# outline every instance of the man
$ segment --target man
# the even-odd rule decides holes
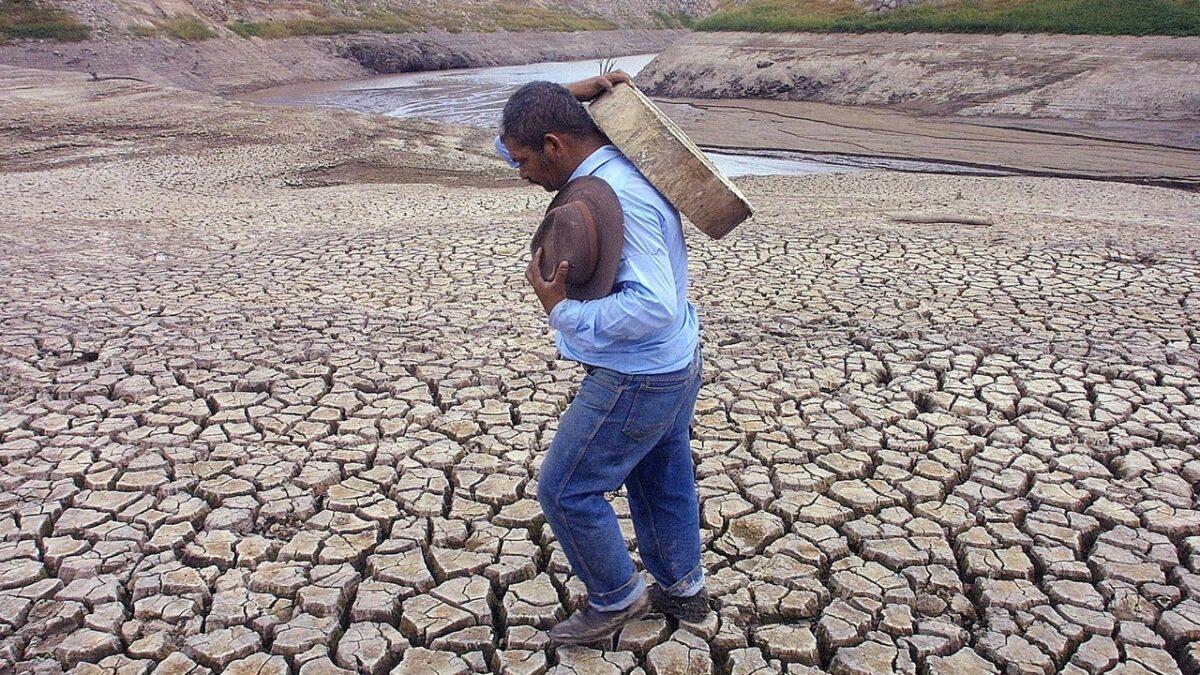
[[[624,220],[624,241],[614,292],[600,299],[582,301],[566,299],[567,262],[560,263],[549,281],[539,272],[542,250],[537,251],[525,274],[557,333],[557,346],[563,357],[583,363],[586,374],[578,393],[561,420],[538,476],[538,500],[574,571],[587,586],[589,603],[550,630],[550,639],[559,644],[587,644],[604,638],[651,607],[684,621],[701,621],[709,610],[700,558],[699,515],[689,431],[701,379],[698,320],[687,295],[687,256],[679,213],[602,134],[582,105],[629,78],[620,72],[562,86],[546,82],[530,82],[515,93],[504,108],[497,150],[528,182],[556,192],[574,178],[589,175],[606,180],[619,199]],[[642,564],[658,583],[647,590],[642,574],[635,570],[614,513],[604,495],[625,485]]]

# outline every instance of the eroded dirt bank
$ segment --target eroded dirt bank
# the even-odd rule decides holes
[[[1047,35],[819,34],[693,33],[672,45],[641,73],[640,86],[657,95],[690,98],[756,98],[891,108],[922,115],[1046,118],[1089,121],[1142,120],[1191,123],[1192,135],[1200,132],[1200,38],[1149,38]]]
[[[557,60],[575,60],[660,51],[683,34],[683,30],[629,30],[565,33],[452,33],[441,31],[407,34],[366,34],[328,37],[300,37],[265,40],[257,38],[218,38],[191,43],[163,38],[119,38],[71,43],[25,43],[0,46],[0,64],[29,68],[63,70],[136,77],[152,82],[201,91],[226,94],[300,82],[361,77],[370,74],[518,64]]]
[[[897,159],[937,161],[972,167],[1041,175],[1135,182],[1200,190],[1200,147],[1171,147],[1178,137],[1165,133],[1161,143],[1146,131],[1130,140],[1089,135],[1086,128],[1061,134],[1062,123],[1053,129],[1007,128],[992,118],[988,124],[969,123],[977,118],[956,117],[928,118],[875,108],[839,106],[813,102],[758,100],[657,99],[659,106],[697,142],[705,146],[743,150],[785,150],[816,154],[843,154]]]
[[[583,373],[556,358],[544,317],[522,282],[527,242],[549,195],[511,182],[479,132],[334,111],[262,108],[136,83],[0,68],[0,554],[0,672],[81,672],[335,672],[333,664],[361,673],[798,672],[1192,672],[1198,667],[1200,484],[1200,227],[1196,192],[1063,179],[869,174],[739,180],[759,214],[720,243],[687,232],[707,363],[692,441],[701,501],[705,568],[720,611],[698,626],[649,615],[602,650],[550,648],[544,630],[584,598],[535,502],[540,457]],[[993,226],[897,225],[889,213],[934,208],[989,216]],[[612,501],[630,537],[627,500],[619,494]]]

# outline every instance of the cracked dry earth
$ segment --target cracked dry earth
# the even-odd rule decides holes
[[[762,673],[1194,673],[1200,663],[1200,334],[1200,194],[1154,188],[1064,180],[880,174],[740,180],[760,214],[721,243],[689,231],[694,299],[702,315],[707,369],[693,430],[706,565],[719,610],[701,625],[679,625],[654,614],[628,626],[604,648],[551,649],[545,630],[585,598],[534,501],[538,464],[582,371],[556,357],[545,322],[522,281],[526,240],[548,196],[509,182],[472,132],[327,111],[261,109],[151,86],[0,69],[0,274],[0,671],[55,673]],[[992,227],[893,224],[888,212],[934,207],[991,216]],[[632,541],[625,498],[611,499]]]

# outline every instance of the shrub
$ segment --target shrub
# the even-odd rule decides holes
[[[311,35],[334,35],[372,31],[388,33],[410,32],[419,29],[419,23],[409,14],[378,12],[360,18],[344,17],[325,17],[262,21],[255,22],[239,21],[227,25],[232,31],[244,37],[278,38],[283,37]]]
[[[164,32],[182,41],[199,41],[216,37],[216,32],[207,24],[197,17],[192,15],[177,15],[159,24],[159,28]]]
[[[9,39],[47,39],[67,41],[77,41],[87,39],[90,29],[65,11],[30,0],[0,0],[0,42]]]
[[[151,37],[156,35],[159,33],[159,29],[155,26],[142,24],[135,24],[127,26],[127,32],[132,35],[140,37]]]
[[[669,13],[658,11],[651,12],[655,27],[670,29],[689,29],[694,27],[696,22],[692,16],[684,12]]]

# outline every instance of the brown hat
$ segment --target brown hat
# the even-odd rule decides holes
[[[543,250],[540,272],[544,281],[552,279],[559,263],[566,260],[570,265],[567,275],[566,294],[569,299],[582,300],[597,299],[610,294],[615,283],[624,241],[623,216],[618,198],[606,181],[592,176],[582,176],[569,181],[553,199],[531,242],[530,253],[535,253],[540,246]]]

